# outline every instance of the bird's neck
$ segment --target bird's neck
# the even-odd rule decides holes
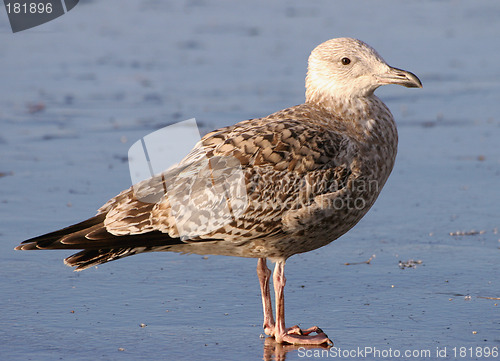
[[[375,103],[377,98],[373,95],[366,97],[343,97],[325,96],[321,94],[306,94],[306,103],[312,104],[344,120],[351,120],[366,119],[369,115],[371,104]]]
[[[372,93],[367,95],[359,96],[338,96],[317,92],[309,92],[309,88],[306,92],[306,103],[311,104],[322,109],[341,121],[360,123],[358,124],[363,126],[363,122],[378,116],[377,114],[373,114],[375,108],[383,112],[382,116],[389,118],[392,118],[391,113],[381,100]]]
[[[338,97],[319,92],[306,92],[306,103],[314,106],[329,114],[334,122],[341,123],[350,128],[354,137],[363,142],[369,142],[373,139],[387,139],[386,145],[392,147],[394,152],[397,144],[397,132],[395,123],[392,114],[385,104],[377,97],[372,93],[361,96],[350,96]]]

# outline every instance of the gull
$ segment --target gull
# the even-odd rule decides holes
[[[207,133],[180,163],[122,192],[103,205],[94,217],[63,229],[24,241],[15,249],[20,250],[51,249],[77,249],[81,251],[65,259],[66,264],[80,270],[135,254],[156,251],[234,256],[257,258],[257,270],[262,296],[265,333],[280,343],[314,345],[333,344],[326,334],[317,326],[306,329],[285,326],[284,269],[286,260],[293,255],[314,250],[331,243],[352,228],[371,208],[392,171],[397,151],[398,136],[393,116],[387,107],[373,92],[382,85],[396,84],[411,88],[422,88],[421,82],[413,73],[389,66],[374,49],[362,41],[351,38],[335,38],[320,44],[310,54],[306,79],[306,102],[261,118],[248,120]],[[271,271],[267,265],[267,258],[276,264],[272,277],[275,295],[275,318],[272,309],[270,287]]]

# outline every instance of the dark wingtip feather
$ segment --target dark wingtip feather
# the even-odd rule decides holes
[[[30,243],[26,244],[22,244],[14,248],[14,250],[34,250],[39,249],[36,245],[36,243]]]
[[[97,225],[102,224],[105,218],[105,214],[98,214],[98,215],[76,224],[64,228],[59,230],[42,235],[23,241],[19,246],[15,247],[15,250],[26,250],[49,249],[63,249],[72,248],[65,245],[60,242],[64,236],[76,233],[90,228]]]
[[[74,225],[64,228],[60,230],[32,238],[23,242],[14,249],[17,250],[60,249],[80,249],[83,250],[69,257],[64,260],[65,264],[71,267],[76,267],[75,271],[80,271],[90,267],[125,257],[139,253],[152,251],[160,249],[163,250],[167,249],[169,245],[180,244],[184,243],[178,238],[171,238],[166,234],[156,230],[141,234],[116,236],[107,231],[103,223],[106,214],[100,214],[96,216]]]

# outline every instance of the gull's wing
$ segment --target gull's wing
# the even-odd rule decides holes
[[[156,230],[167,234],[173,238],[181,237],[185,242],[212,239],[228,240],[246,238],[257,238],[293,230],[293,221],[283,225],[282,221],[296,217],[298,210],[312,206],[321,208],[321,203],[315,203],[315,197],[332,193],[340,197],[351,175],[352,154],[356,154],[354,142],[330,127],[328,123],[315,108],[301,105],[274,114],[265,118],[247,121],[207,134],[178,166],[120,194],[100,209],[100,213],[106,213],[105,225],[108,232],[117,235],[127,235],[140,234]],[[234,188],[229,180],[240,181],[235,189],[230,189],[228,194],[221,195],[220,189]],[[148,196],[151,203],[143,202]],[[219,174],[213,175],[217,166]]]
[[[265,118],[249,120],[207,134],[177,166],[125,190],[102,206],[95,217],[70,227],[25,241],[16,249],[82,249],[84,250],[66,259],[66,263],[81,269],[141,252],[165,250],[172,246],[180,247],[187,243],[223,243],[273,237],[283,237],[321,219],[323,206],[319,197],[341,197],[353,175],[353,155],[357,154],[356,142],[341,135],[344,129],[331,129],[328,114],[308,105],[300,105],[273,114]]]

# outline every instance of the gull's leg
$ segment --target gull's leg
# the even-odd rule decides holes
[[[276,315],[275,340],[279,343],[283,343],[283,337],[285,334],[285,321],[284,298],[284,288],[286,283],[286,279],[284,275],[284,261],[278,261],[275,265],[273,276],[273,282],[275,293],[276,311]]]
[[[269,281],[271,276],[271,270],[267,266],[267,262],[266,258],[258,258],[257,273],[259,279],[262,297],[263,310],[264,316],[264,321],[263,326],[265,334],[272,335],[274,330],[275,324],[273,314],[270,291],[269,285]]]
[[[273,281],[275,293],[276,309],[276,322],[274,332],[274,336],[277,343],[284,343],[310,345],[333,344],[323,332],[321,329],[315,326],[305,330],[301,330],[298,326],[294,326],[288,329],[285,328],[284,288],[286,283],[286,279],[284,275],[285,260],[276,262],[275,268],[273,276]],[[310,336],[308,335],[314,331],[317,335]]]

